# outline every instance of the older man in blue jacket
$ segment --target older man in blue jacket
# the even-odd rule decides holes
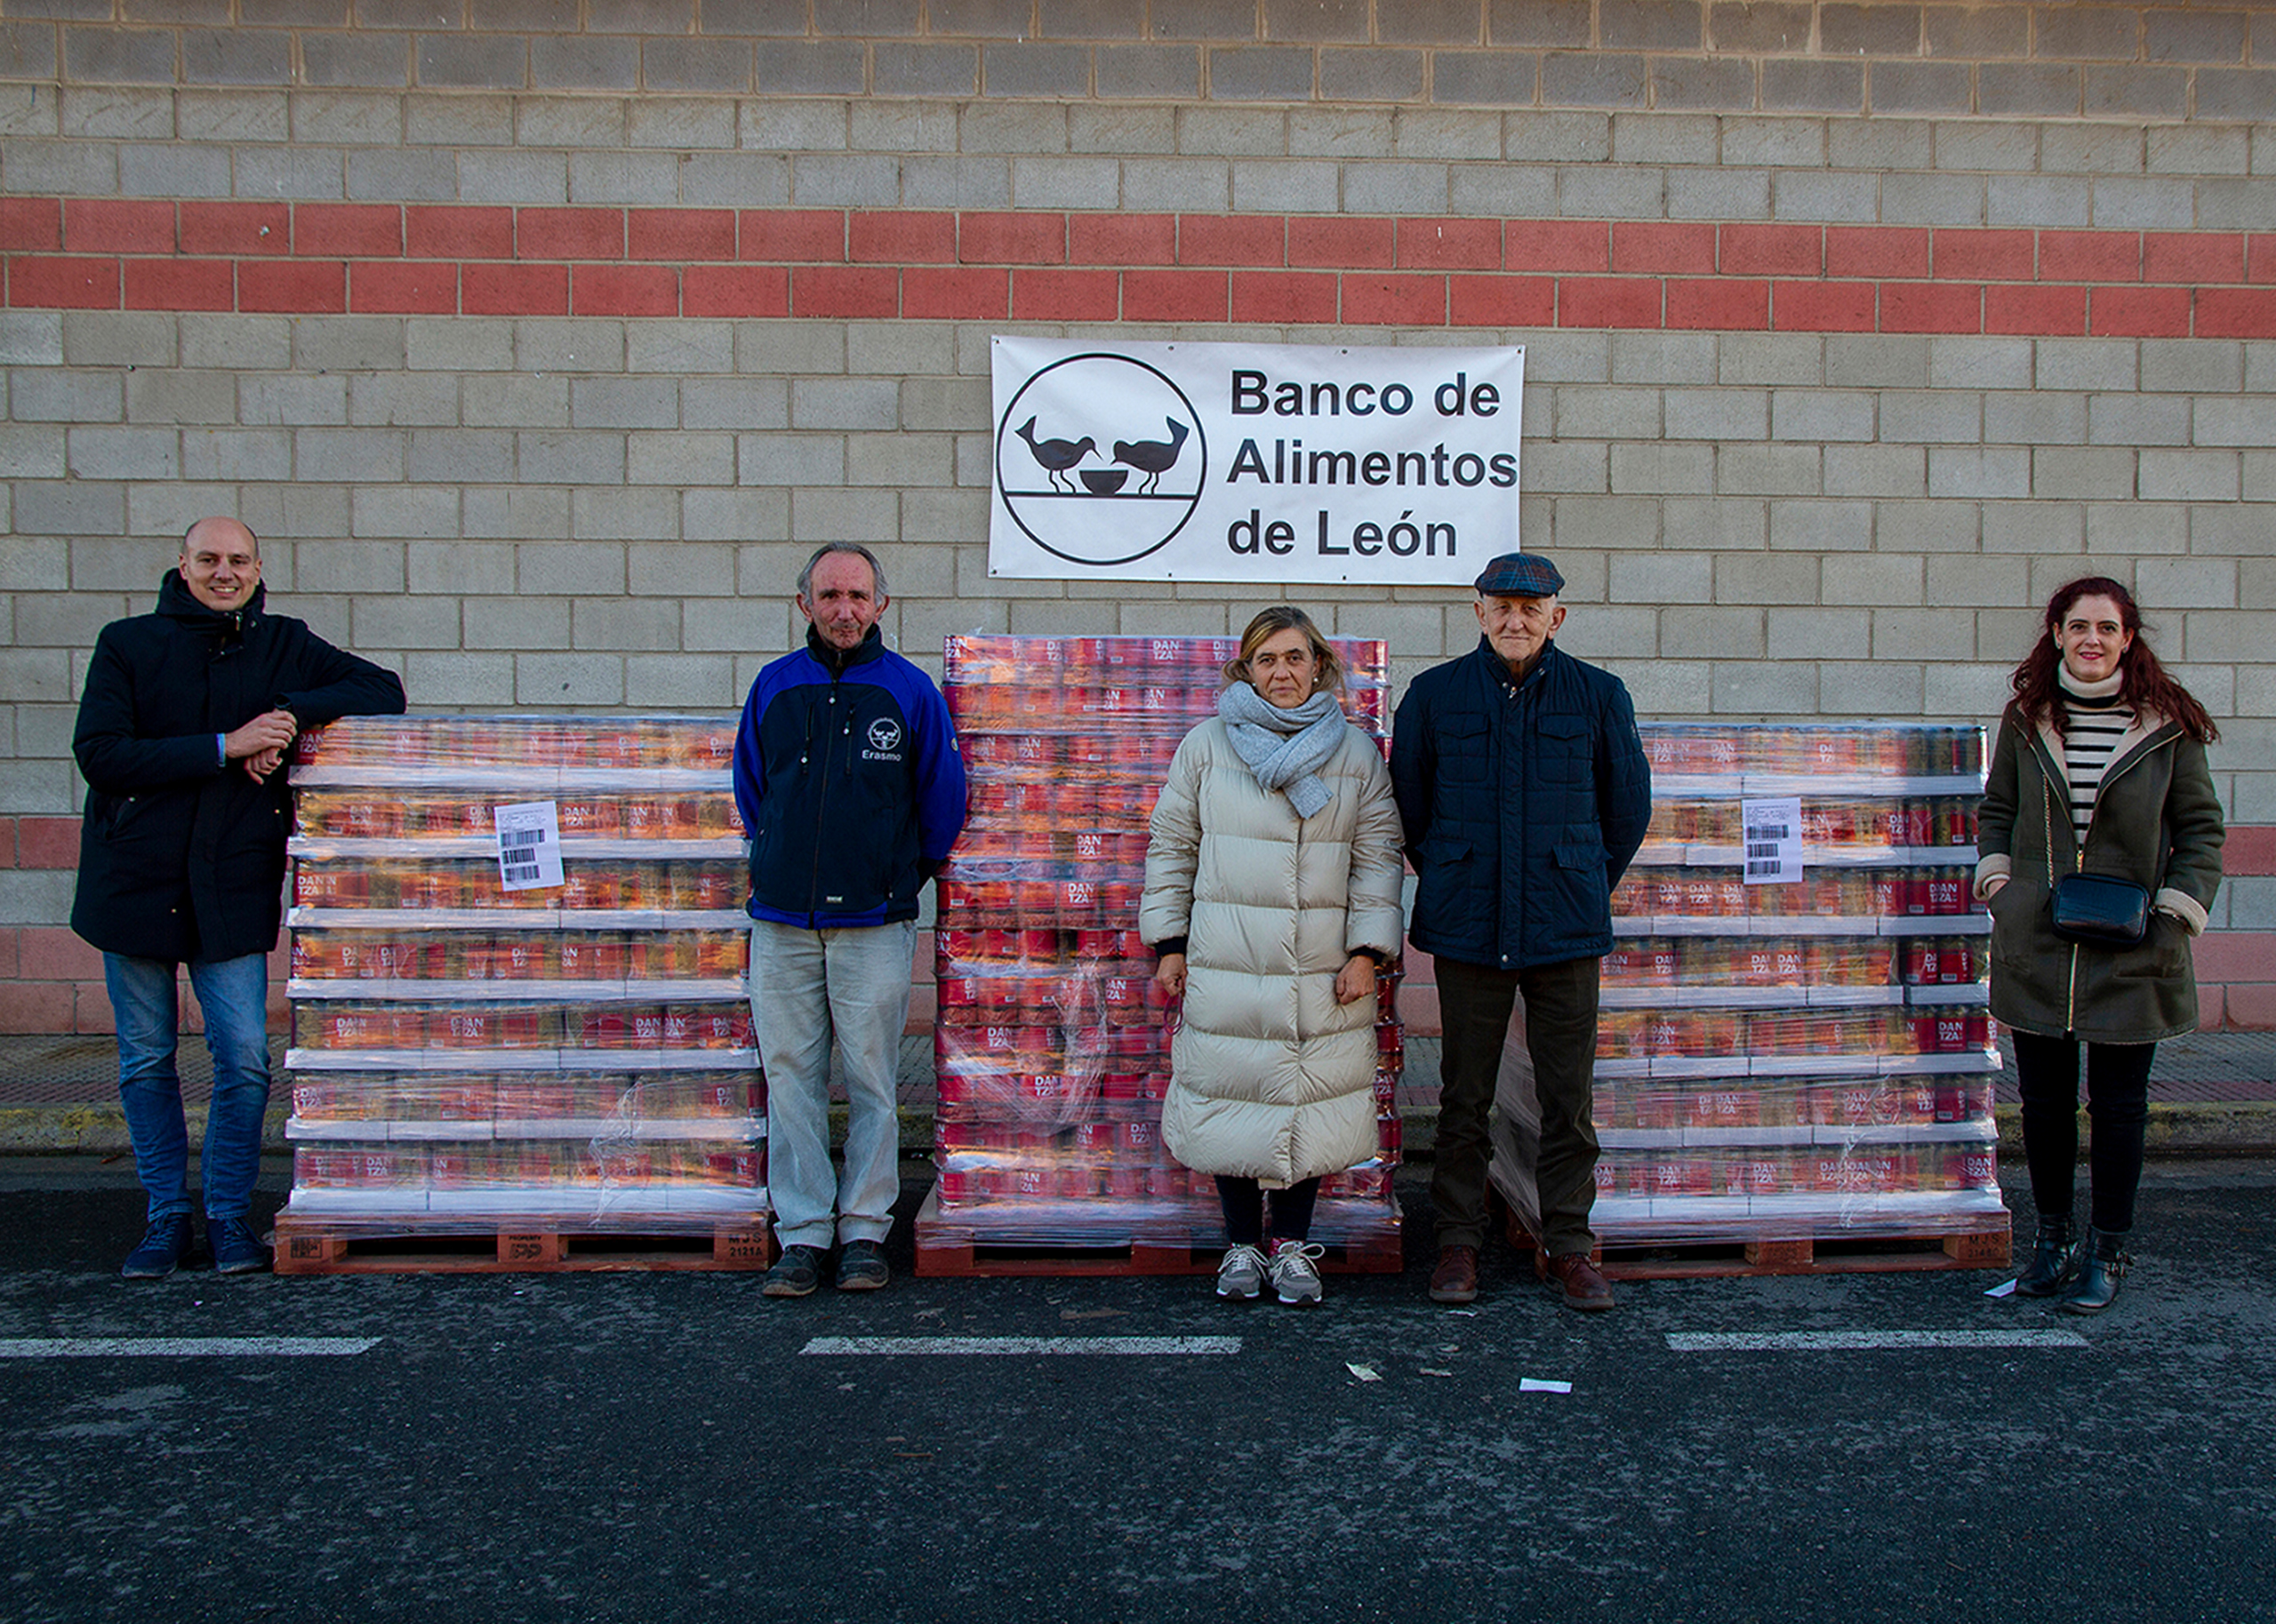
[[[1557,599],[1564,580],[1549,559],[1520,552],[1495,558],[1475,581],[1481,642],[1472,653],[1427,670],[1413,682],[1396,714],[1390,772],[1418,886],[1409,940],[1435,956],[1444,1029],[1441,1098],[1432,1186],[1439,1255],[1430,1288],[1433,1300],[1458,1303],[1475,1300],[1491,1147],[1487,1125],[1513,1006],[1520,993],[1543,1124],[1535,1176],[1552,1284],[1575,1309],[1609,1309],[1614,1299],[1590,1256],[1597,1140],[1591,1116],[1600,960],[1612,943],[1609,895],[1642,842],[1650,814],[1649,772],[1626,687],[1614,676],[1559,651],[1552,639],[1567,612]]]
[[[948,857],[966,817],[966,775],[943,695],[919,667],[884,646],[878,622],[890,602],[882,566],[867,547],[836,541],[816,550],[799,577],[797,604],[809,624],[805,646],[766,665],[747,699],[733,761],[733,786],[749,844],[750,998],[769,1092],[769,1188],[783,1253],[761,1286],[766,1297],[803,1297],[816,1290],[834,1241],[839,1246],[835,1283],[842,1292],[880,1289],[890,1277],[883,1249],[898,1190],[897,1053],[908,1008],[919,892]],[[828,1086],[833,1044],[840,1057],[850,1103],[842,1174],[833,1173],[828,1142]]]

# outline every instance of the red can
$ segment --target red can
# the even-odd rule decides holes
[[[955,976],[936,980],[936,1004],[942,1023],[952,1026],[970,1025],[978,1017],[977,984],[973,977]]]
[[[580,796],[557,802],[557,815],[560,832],[564,838],[613,838],[622,832],[623,823],[617,803],[602,796]]]
[[[1932,915],[1961,915],[1975,911],[1972,871],[1963,867],[1948,867],[1931,869],[1917,884],[1924,894],[1923,912]]]

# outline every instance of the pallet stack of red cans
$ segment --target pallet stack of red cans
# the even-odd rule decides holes
[[[948,639],[946,692],[972,781],[968,827],[938,885],[936,1185],[918,1221],[920,1268],[930,1244],[1080,1248],[1223,1246],[1214,1180],[1176,1164],[1158,1133],[1169,1065],[1164,1003],[1152,980],[1153,956],[1135,931],[1150,817],[1173,753],[1187,731],[1213,714],[1236,643],[1226,638],[969,636]],[[1326,1181],[1313,1237],[1353,1256],[1397,1236],[1399,1213],[1390,1185],[1400,1143],[1393,1099],[1403,1060],[1395,969],[1383,976],[1376,1092],[1381,1151],[1376,1158]],[[1338,641],[1347,714],[1378,740],[1386,735],[1385,650],[1379,641]]]
[[[674,1234],[765,1226],[765,1099],[745,996],[744,873],[729,780],[733,723],[700,718],[389,717],[348,720],[302,736],[292,768],[297,797],[291,949],[293,1196],[279,1218],[278,1237],[476,1233],[514,1228]],[[499,805],[552,803],[560,833],[562,884],[507,890],[493,817]]]
[[[1987,917],[1971,896],[1984,743],[1980,728],[1879,723],[1769,724],[1655,724],[1641,729],[1654,772],[1655,810],[1646,844],[1613,898],[1615,945],[1605,959],[1595,1080],[1595,1121],[1602,1148],[1593,1223],[1606,1245],[1969,1233],[2005,1220],[1996,1180],[1992,1083],[2001,1063],[1987,1015]],[[1538,1117],[1521,1044],[1513,1041],[1503,1069],[1494,1180],[1528,1230],[1537,1209],[1520,1150],[1537,1134]],[[1747,803],[1799,798],[1801,873],[1781,883],[1748,883]]]

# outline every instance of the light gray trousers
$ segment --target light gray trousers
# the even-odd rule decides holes
[[[915,924],[814,930],[757,920],[751,928],[749,993],[767,1089],[769,1190],[780,1243],[829,1249],[836,1240],[883,1240],[888,1233],[899,1189],[897,1081],[899,1045],[910,999]],[[829,1154],[828,1081],[833,1041],[842,1062],[850,1109],[842,1173],[834,1174]]]

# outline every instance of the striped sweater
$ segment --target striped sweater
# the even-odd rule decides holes
[[[2059,674],[2066,715],[2063,733],[2064,755],[2067,772],[2070,813],[2076,836],[2083,845],[2091,819],[2096,795],[2120,740],[2136,718],[2134,709],[2120,700],[2121,673],[2096,683],[2079,683],[2064,669]]]

